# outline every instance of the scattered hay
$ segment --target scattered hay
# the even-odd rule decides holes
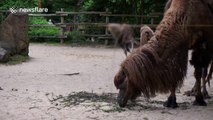
[[[94,110],[101,110],[105,112],[118,112],[125,111],[125,109],[119,107],[116,102],[116,98],[117,94],[113,93],[105,93],[101,94],[91,93],[83,91],[81,92],[74,92],[68,95],[69,96],[64,96],[60,95],[56,96],[52,93],[52,94],[46,94],[50,102],[56,106],[61,105],[59,106],[65,107],[69,107],[78,106],[80,105],[85,106],[94,107]],[[50,95],[51,95],[51,99],[50,100]]]
[[[82,91],[83,92],[73,92],[66,96],[60,95],[57,96],[52,93],[51,94],[47,93],[46,95],[51,103],[52,104],[59,107],[74,107],[79,106],[90,107],[94,108],[91,110],[100,110],[104,112],[122,112],[128,110],[137,111],[148,110],[152,111],[153,110],[161,110],[165,111],[166,108],[161,105],[165,102],[163,101],[149,100],[142,97],[141,98],[136,100],[137,101],[128,102],[128,105],[124,108],[119,107],[119,106],[117,103],[117,94],[113,93],[105,93],[99,94]],[[189,108],[189,103],[180,103],[179,105],[180,107],[179,108],[183,110]]]

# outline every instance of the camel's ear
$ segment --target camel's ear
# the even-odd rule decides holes
[[[150,34],[147,30],[145,33],[146,38],[147,38],[151,35]]]
[[[145,32],[148,37],[151,38],[153,36],[153,32],[151,31],[147,31]]]
[[[140,33],[142,33],[144,31],[144,27],[143,25],[140,29]]]

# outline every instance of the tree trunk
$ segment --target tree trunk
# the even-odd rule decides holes
[[[38,7],[41,8],[42,8],[42,0],[38,0]]]

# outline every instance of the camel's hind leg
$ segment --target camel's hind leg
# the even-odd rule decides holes
[[[194,73],[196,80],[196,84],[197,82],[196,87],[196,94],[195,98],[194,105],[206,106],[207,105],[205,101],[204,100],[203,96],[201,92],[201,82],[202,72],[202,68],[200,67],[195,67],[195,73]]]
[[[196,89],[197,83],[196,81],[192,89],[188,91],[185,92],[184,95],[191,96],[195,96],[196,92]]]
[[[213,68],[213,62],[212,60],[209,72],[207,78],[206,83],[207,81],[210,88],[210,79],[212,78]]]
[[[208,68],[207,67],[203,67],[202,70],[202,91],[203,89],[202,93],[204,98],[206,99],[210,99],[211,98],[208,94],[206,87],[206,81],[207,83],[206,79],[208,71]],[[195,96],[197,92],[197,88],[196,90],[197,85],[197,81],[196,81],[192,89],[190,90],[192,91],[186,91],[184,94],[188,96]]]
[[[127,58],[127,52],[126,48],[123,48],[124,53]]]
[[[133,50],[132,46],[133,48],[132,43],[129,43],[125,44],[126,45],[122,48],[124,52],[124,53],[126,56],[127,58],[128,51],[130,54]]]
[[[132,53],[134,49],[134,41],[131,41],[131,45],[130,52]]]
[[[120,47],[122,48],[122,49],[126,57],[127,57],[127,53],[128,51],[126,47],[126,45],[124,45]]]
[[[203,89],[202,93],[204,98],[206,99],[210,99],[211,98],[208,93],[206,87],[206,79],[208,72],[208,67],[204,67],[202,70],[202,89]]]

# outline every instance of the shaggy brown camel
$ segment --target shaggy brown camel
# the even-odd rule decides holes
[[[189,46],[189,49],[192,49],[192,60],[190,61],[191,65],[193,65],[195,69],[195,71],[197,71],[196,69],[200,69],[201,66],[202,70],[202,89],[203,97],[207,99],[211,98],[208,93],[206,87],[206,83],[208,83],[210,87],[210,82],[209,82],[211,78],[209,77],[210,75],[211,77],[212,73],[210,70],[208,75],[208,71],[209,66],[212,66],[211,63],[212,59],[213,61],[213,55],[212,58],[206,47],[206,43],[203,43],[195,44],[196,41],[206,41],[204,40],[199,40],[201,39],[205,39],[202,32],[198,32],[193,35],[192,36],[192,41]],[[194,85],[194,86],[191,91],[186,91],[184,94],[188,96],[194,96],[196,93],[197,80]],[[207,6],[212,13],[213,13],[213,0],[204,0],[206,1],[202,1],[207,4]],[[164,11],[166,12],[169,8],[172,2],[172,0],[168,0],[168,1],[165,7]],[[211,67],[210,69],[212,69]],[[207,78],[207,74],[208,76]],[[192,46],[193,45],[195,46]]]
[[[116,44],[120,46],[123,50],[125,55],[127,56],[127,52],[130,52],[128,53],[132,52],[133,48],[134,48],[134,44],[136,43],[133,36],[133,30],[131,26],[127,24],[121,24],[113,23],[108,25],[108,29],[112,35],[112,37],[116,40]]]
[[[164,105],[165,106],[174,108],[178,106],[176,102],[176,97],[175,90],[181,87],[185,76],[186,76],[188,56],[188,49],[190,45],[194,50],[201,44],[206,44],[206,51],[211,54],[207,58],[211,58],[213,51],[213,15],[207,3],[203,0],[172,0],[170,6],[166,11],[162,20],[155,31],[155,35],[151,38],[149,42],[143,46],[139,47],[136,51],[129,55],[122,63],[120,69],[116,75],[115,74],[114,83],[117,89],[119,89],[118,100],[119,105],[122,107],[126,106],[129,99],[132,100],[139,96],[141,93],[148,98],[153,95],[157,92],[164,93],[170,92],[170,95]],[[201,87],[202,67],[195,65],[196,89],[196,93],[195,100],[194,104],[201,105],[206,105],[201,92]],[[193,35],[198,34],[201,32],[202,34],[202,39],[200,38],[194,42]]]

